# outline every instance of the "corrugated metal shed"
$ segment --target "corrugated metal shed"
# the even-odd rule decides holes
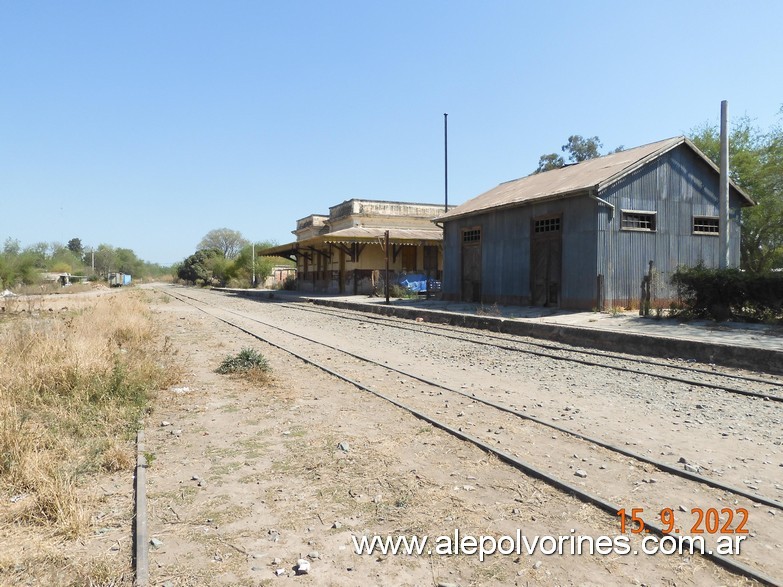
[[[696,229],[706,220],[719,218],[719,169],[685,137],[676,137],[501,184],[436,219],[444,224],[444,298],[470,301],[549,305],[586,309],[618,305],[627,307],[639,304],[642,280],[646,277],[652,260],[653,302],[665,305],[677,296],[670,283],[670,275],[679,266],[703,262],[708,266],[718,266],[719,246],[718,231]],[[740,207],[754,204],[735,184],[731,184],[729,225],[731,266],[739,266]]]

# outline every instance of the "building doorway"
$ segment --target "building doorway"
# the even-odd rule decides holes
[[[561,287],[562,247],[562,234],[561,227],[562,215],[533,219],[531,250],[531,304],[537,306],[558,306],[560,302]]]
[[[461,266],[461,300],[467,302],[477,303],[481,301],[481,228],[467,229],[462,231]]]

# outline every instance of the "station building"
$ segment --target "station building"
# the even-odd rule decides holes
[[[432,219],[445,213],[443,205],[357,199],[350,199],[329,208],[329,215],[314,214],[298,220],[294,231],[295,241],[260,251],[258,255],[290,258],[296,262],[296,286],[298,291],[343,294],[372,294],[378,292],[384,278],[386,266],[386,235],[388,231],[388,255],[391,283],[408,274],[427,275],[434,280],[440,280],[442,275],[442,229],[432,224]]]

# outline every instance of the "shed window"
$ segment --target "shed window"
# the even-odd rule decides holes
[[[560,231],[560,217],[552,217],[554,218],[549,218],[537,220],[534,221],[534,233],[556,232]]]
[[[465,230],[463,233],[463,237],[462,239],[463,243],[480,242],[481,238],[481,229],[472,229],[470,230]]]
[[[656,217],[657,213],[653,211],[644,211],[622,210],[622,221],[621,225],[623,230],[647,231],[652,232],[656,231]]]
[[[696,234],[719,235],[719,217],[703,216],[693,216],[693,233]]]

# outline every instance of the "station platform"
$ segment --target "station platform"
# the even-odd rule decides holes
[[[278,290],[243,290],[223,288],[219,290],[236,295],[283,301],[303,301],[315,304],[370,312],[432,322],[446,323],[538,338],[575,345],[653,357],[667,357],[779,374],[783,374],[783,326],[734,322],[688,321],[656,316],[642,317],[636,312],[585,312],[536,307],[506,306],[444,301],[436,299],[391,299],[389,304],[381,297],[316,294]]]

